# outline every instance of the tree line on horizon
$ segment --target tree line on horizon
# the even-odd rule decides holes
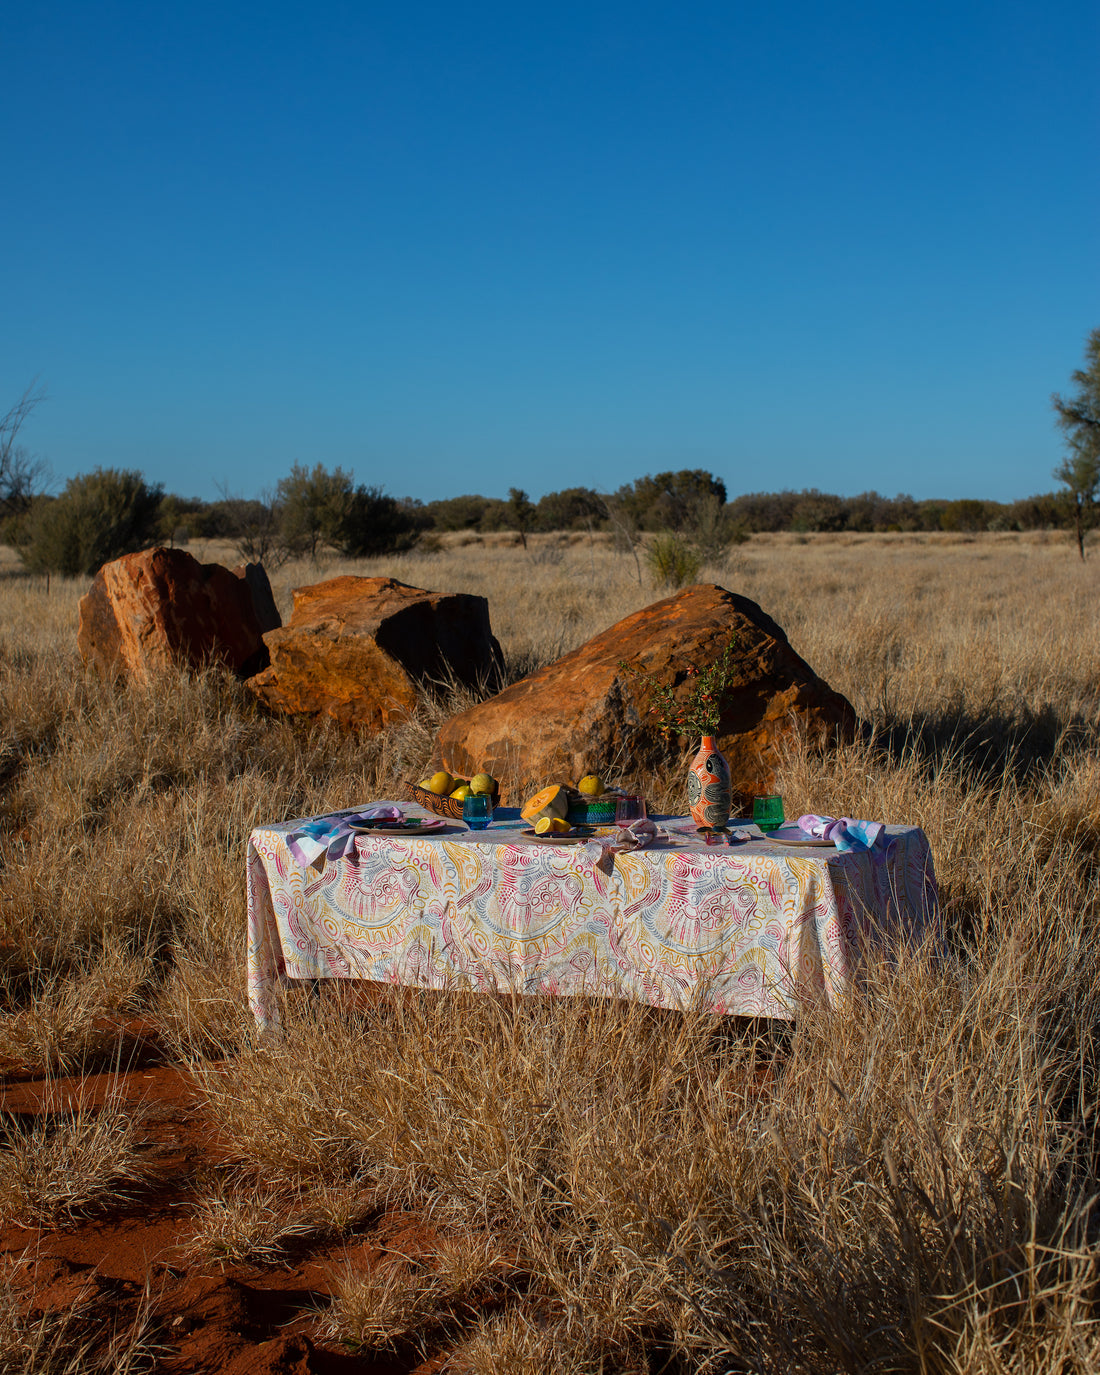
[[[511,530],[525,543],[528,535],[558,532],[610,532],[625,549],[635,546],[644,534],[676,536],[696,544],[705,559],[758,533],[979,532],[1070,528],[1075,512],[1068,493],[1047,493],[1008,503],[979,499],[916,499],[903,493],[890,498],[873,490],[850,497],[809,489],[741,494],[730,500],[722,478],[698,468],[642,476],[610,493],[582,486],[551,492],[534,501],[515,487],[506,498],[469,494],[427,502],[392,497],[378,487],[356,486],[347,472],[317,464],[311,469],[296,464],[271,495],[256,499],[224,494],[214,502],[167,493],[134,470],[99,469],[69,480],[60,496],[38,495],[0,505],[0,541],[16,548],[31,571],[88,576],[113,557],[155,543],[185,545],[192,540],[226,540],[245,557],[276,565],[293,556],[315,557],[325,549],[352,558],[406,551],[445,532],[491,533]]]
[[[381,487],[358,484],[346,470],[296,464],[269,495],[248,499],[225,492],[214,502],[170,494],[135,470],[102,469],[70,479],[59,496],[44,493],[45,466],[16,442],[24,422],[44,396],[30,388],[0,421],[0,541],[17,549],[28,569],[71,576],[94,573],[106,561],[150,544],[217,538],[233,541],[243,557],[275,564],[291,556],[315,556],[325,547],[350,558],[404,551],[449,531],[515,531],[525,546],[528,534],[561,531],[611,531],[620,547],[636,552],[644,533],[655,537],[646,547],[667,552],[681,574],[756,533],[901,532],[976,532],[1073,528],[1082,559],[1085,533],[1093,523],[1100,480],[1100,331],[1096,329],[1085,344],[1086,367],[1071,374],[1076,391],[1051,398],[1068,454],[1053,474],[1064,489],[1007,503],[983,499],[917,500],[905,493],[890,497],[871,491],[848,497],[811,489],[748,493],[729,498],[724,479],[700,468],[647,474],[608,493],[581,486],[548,493],[533,502],[524,490],[511,487],[506,498],[469,494],[426,502],[390,496]]]

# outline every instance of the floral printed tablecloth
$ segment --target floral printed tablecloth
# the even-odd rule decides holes
[[[435,988],[518,989],[524,993],[599,994],[634,998],[656,1006],[679,1009],[698,1002],[719,1013],[792,1019],[807,997],[842,1003],[854,979],[861,945],[889,933],[920,937],[936,913],[936,888],[929,845],[919,827],[887,826],[887,846],[879,853],[839,853],[833,849],[789,848],[764,839],[708,848],[687,818],[662,820],[670,840],[655,848],[613,854],[609,836],[574,845],[543,845],[524,837],[525,823],[510,812],[482,832],[467,832],[460,823],[439,835],[357,833],[347,856],[304,864],[293,856],[286,839],[303,821],[258,826],[251,834],[248,853],[248,984],[251,1007],[262,1031],[278,1026],[276,984],[288,979],[352,978]],[[408,803],[406,813],[427,815]]]

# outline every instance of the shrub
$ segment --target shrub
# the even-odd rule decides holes
[[[839,497],[819,492],[816,488],[802,494],[795,506],[791,516],[790,528],[799,533],[812,532],[839,531],[846,526],[844,504]]]
[[[341,553],[349,557],[368,557],[405,551],[413,547],[421,531],[431,523],[419,505],[406,500],[401,502],[383,492],[381,488],[360,486],[349,497],[338,529],[334,534],[334,542]]]
[[[490,503],[490,499],[479,495],[464,495],[456,497],[428,502],[424,508],[425,513],[432,527],[438,530],[447,531],[478,528],[485,512]]]
[[[288,476],[280,480],[277,490],[278,523],[283,540],[290,551],[315,558],[319,545],[336,543],[354,498],[352,475],[338,467],[331,473],[318,463],[311,472],[303,465],[295,464]]]
[[[704,470],[680,470],[648,475],[622,487],[615,495],[618,503],[626,509],[639,528],[653,530],[679,530],[684,527],[700,500],[711,497],[724,507],[727,494],[723,481]]]
[[[943,530],[957,532],[977,532],[985,529],[987,524],[987,516],[984,502],[974,499],[961,499],[947,502],[940,515],[940,525]]]
[[[268,570],[280,568],[294,552],[284,537],[278,495],[269,489],[262,491],[258,497],[250,499],[232,495],[223,487],[223,500],[217,504],[220,537],[231,539],[235,551],[244,561],[262,563]]]
[[[20,552],[26,566],[33,571],[58,573],[65,576],[92,575],[105,563],[156,541],[162,489],[159,485],[150,487],[136,470],[99,469],[69,480],[60,498],[35,505]]]
[[[544,494],[537,503],[534,526],[539,531],[563,531],[597,527],[607,519],[607,510],[603,499],[593,488],[577,487]]]
[[[691,503],[685,525],[681,533],[689,539],[691,547],[699,556],[701,562],[718,564],[724,561],[731,547],[743,543],[748,538],[743,523],[734,517],[729,506],[721,504],[715,496],[705,496]]]
[[[645,551],[646,562],[658,585],[672,589],[677,589],[695,581],[702,564],[702,556],[681,538],[673,534],[662,534],[657,536]]]

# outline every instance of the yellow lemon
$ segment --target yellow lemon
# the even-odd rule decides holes
[[[552,831],[556,833],[567,833],[572,829],[568,821],[560,818],[550,818],[550,826]]]
[[[594,797],[602,795],[605,790],[604,784],[599,776],[590,774],[581,779],[577,785],[578,791],[588,796]]]
[[[439,771],[433,775],[427,784],[428,789],[434,793],[441,795],[449,793],[453,786],[455,781],[447,771]]]
[[[472,789],[468,783],[463,782],[450,793],[451,798],[462,800],[471,795]]]
[[[547,834],[551,832],[553,828],[553,819],[548,816],[543,816],[536,821],[533,829],[536,834],[541,835]]]
[[[482,772],[473,776],[470,781],[470,787],[472,792],[476,794],[492,794],[496,787],[496,780],[489,774]]]

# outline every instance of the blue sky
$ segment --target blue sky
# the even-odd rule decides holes
[[[707,467],[736,493],[792,487],[1010,499],[1050,488],[1061,452],[1048,395],[1067,388],[1089,330],[1100,324],[1097,54],[1100,12],[1094,2],[770,3],[416,3],[61,3],[10,5],[0,26],[0,163],[3,173],[0,412],[36,377],[49,393],[22,436],[62,479],[98,466],[133,467],[180,495],[256,494],[300,462],[353,469],[357,480],[418,498],[617,485],[661,468]]]

